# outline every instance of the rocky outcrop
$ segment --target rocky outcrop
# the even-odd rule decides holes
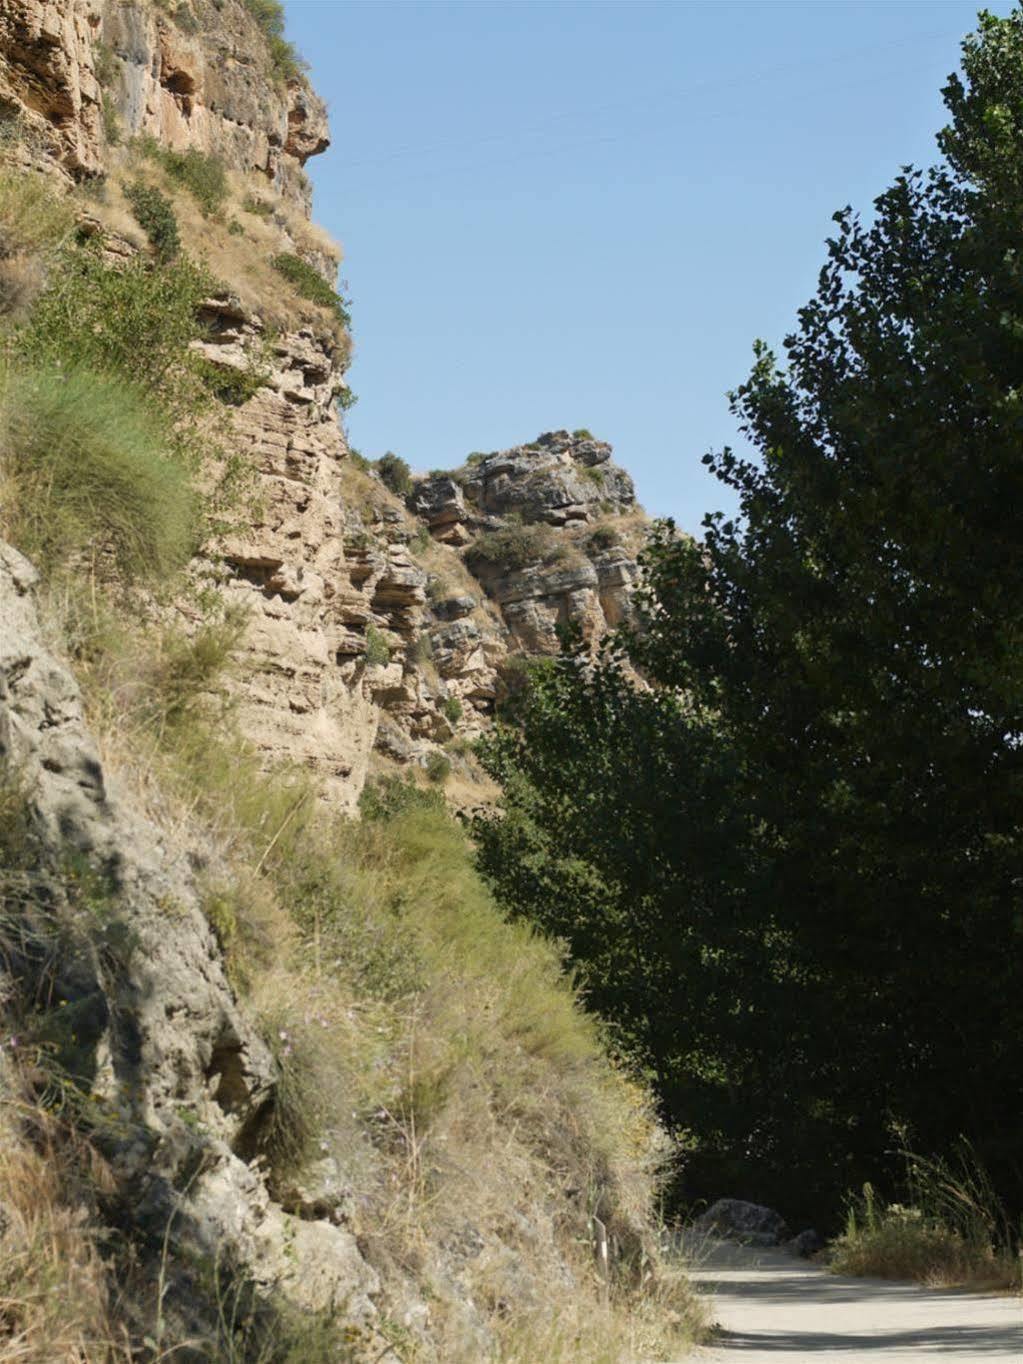
[[[32,1013],[35,1033],[50,1036],[55,1057],[89,1098],[92,1139],[113,1172],[113,1203],[129,1211],[133,1224],[164,1234],[190,1263],[232,1265],[265,1294],[281,1296],[301,1310],[317,1311],[343,1304],[350,1324],[369,1329],[375,1316],[376,1275],[362,1259],[352,1233],[311,1205],[297,1222],[272,1198],[252,1157],[261,1117],[273,1102],[278,1073],[271,1052],[235,999],[214,934],[203,912],[203,895],[195,872],[209,856],[203,848],[177,847],[112,788],[84,723],[76,682],[44,644],[33,601],[34,571],[18,553],[0,544],[0,776],[17,781],[29,818],[33,853],[18,889],[21,920],[16,939],[0,933],[0,1001],[20,1000]]]
[[[0,105],[8,117],[23,120],[23,140],[34,141],[74,178],[99,174],[110,157],[101,112],[105,103],[126,137],[147,133],[165,147],[215,154],[234,170],[259,173],[282,197],[308,209],[311,194],[301,166],[329,145],[325,108],[303,77],[276,76],[264,36],[241,0],[185,0],[171,13],[141,0],[0,0]]]
[[[0,0],[0,108],[6,121],[23,121],[21,141],[26,158],[51,156],[71,175],[92,175],[99,171],[102,136],[100,110],[101,94],[95,71],[95,56],[101,18],[98,0],[67,0],[64,4],[47,0]]]
[[[612,460],[611,446],[585,432],[552,431],[525,445],[476,457],[449,473],[418,479],[404,502],[367,471],[356,477],[337,414],[350,348],[347,336],[327,314],[283,321],[267,298],[265,317],[246,277],[246,303],[227,291],[206,302],[201,357],[251,396],[230,412],[226,449],[248,470],[255,484],[251,513],[215,547],[218,587],[249,621],[235,684],[238,720],[269,765],[298,764],[308,769],[331,804],[352,812],[374,761],[425,764],[438,744],[478,735],[494,714],[510,655],[554,654],[567,625],[592,644],[628,617],[642,523],[631,480]],[[260,176],[268,190],[261,206],[259,251],[298,253],[332,282],[337,262],[304,221],[309,201],[302,163],[328,145],[323,106],[304,80],[275,76],[265,38],[242,0],[185,0],[173,10],[138,0],[0,0],[0,100],[21,122],[20,141],[72,177],[135,175],[107,134],[112,120],[125,137],[145,133],[163,147],[208,152],[245,177]],[[142,246],[97,205],[90,203],[88,226],[120,260]],[[230,289],[230,253],[220,252],[217,269]]]
[[[532,443],[481,457],[451,474],[437,475],[417,481],[408,504],[437,541],[464,549],[464,560],[500,611],[510,649],[530,655],[557,653],[565,626],[576,629],[587,643],[595,644],[607,630],[628,620],[630,597],[639,574],[635,554],[644,523],[629,475],[611,461],[612,446],[585,433],[545,432]]]

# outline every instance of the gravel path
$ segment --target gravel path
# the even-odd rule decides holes
[[[711,1242],[700,1248],[688,1247],[692,1278],[700,1291],[714,1296],[714,1318],[722,1329],[712,1345],[696,1352],[695,1364],[794,1364],[833,1355],[843,1364],[904,1364],[908,1361],[947,1359],[958,1364],[985,1364],[989,1361],[1012,1361],[1023,1364],[1023,1303],[1020,1299],[956,1291],[930,1290],[909,1284],[834,1276],[779,1251],[757,1251]]]

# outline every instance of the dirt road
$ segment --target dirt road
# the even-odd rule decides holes
[[[794,1364],[832,1355],[841,1364],[896,1364],[947,1359],[955,1364],[986,1364],[990,1361],[1014,1361],[1023,1364],[1023,1304],[1020,1299],[954,1291],[930,1290],[913,1285],[835,1276],[779,1251],[755,1251],[719,1243],[687,1247],[697,1289],[714,1297],[713,1317],[721,1326],[720,1336],[694,1356],[694,1364]]]

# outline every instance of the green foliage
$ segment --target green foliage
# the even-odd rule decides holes
[[[284,38],[285,20],[284,7],[280,0],[243,0],[245,7],[263,32],[274,72],[281,80],[291,80],[296,78],[306,69],[306,65],[292,44]]]
[[[473,451],[466,457],[465,464],[471,468],[475,468],[480,464],[488,457],[485,452],[477,451]]]
[[[183,152],[161,149],[157,159],[172,180],[189,191],[207,217],[217,213],[223,205],[228,193],[227,177],[223,162],[215,155],[202,153],[193,147]]]
[[[183,367],[189,342],[199,335],[197,309],[211,287],[207,273],[183,258],[156,269],[139,257],[122,267],[111,267],[89,248],[67,250],[62,259],[60,277],[38,300],[17,338],[17,351],[33,363],[47,367],[85,369],[116,375],[158,397],[160,405],[182,420],[194,413],[196,384]]]
[[[845,1229],[830,1246],[830,1267],[838,1273],[917,1281],[939,1286],[976,1285],[1020,1290],[1021,1261],[991,1182],[969,1145],[961,1142],[950,1159],[931,1159],[905,1153],[905,1203],[886,1203],[878,1198],[872,1185],[867,1182],[859,1196],[849,1200]]]
[[[190,359],[191,367],[207,390],[221,402],[229,406],[242,406],[267,382],[268,372],[257,364],[251,363],[243,370],[233,366],[219,365],[202,356],[195,356]]]
[[[601,525],[594,528],[587,538],[586,545],[591,552],[599,552],[611,549],[621,544],[621,536],[619,530],[614,525]]]
[[[384,666],[389,663],[391,655],[390,646],[384,634],[374,624],[369,624],[366,629],[364,658],[368,666]]]
[[[447,696],[443,702],[441,708],[443,714],[450,724],[454,725],[461,719],[463,712],[463,706],[461,700],[456,696]]]
[[[292,253],[281,253],[272,257],[270,263],[282,276],[290,282],[299,294],[320,306],[332,311],[340,323],[346,328],[350,326],[350,314],[344,300],[319,273],[315,268],[302,258]]]
[[[125,187],[125,196],[136,219],[145,232],[157,255],[163,260],[172,260],[178,253],[181,245],[177,219],[170,201],[158,188],[137,181]]]
[[[502,570],[517,570],[532,565],[550,564],[563,558],[566,552],[549,527],[543,524],[509,524],[504,528],[479,536],[466,551],[466,561],[475,572],[478,566],[491,565]]]
[[[10,375],[1,397],[3,414],[2,471],[10,502],[5,512],[15,542],[47,573],[83,556],[95,572],[110,555],[123,579],[164,579],[185,563],[196,548],[198,515],[189,475],[168,448],[163,424],[141,392],[122,382],[77,369],[60,372],[38,368]]]
[[[368,472],[372,467],[372,461],[362,454],[359,450],[354,447],[349,447],[348,456],[351,462],[355,467],[364,472]]]
[[[404,496],[412,489],[410,469],[408,463],[392,452],[388,451],[376,461],[375,466],[377,472],[385,486],[393,493],[398,496]]]
[[[439,785],[444,783],[450,774],[451,766],[449,758],[439,750],[433,750],[428,754],[424,767],[428,780],[433,783]]]
[[[929,173],[908,169],[876,200],[868,222],[842,209],[814,298],[801,310],[783,369],[762,344],[732,406],[756,459],[725,450],[706,461],[740,500],[741,517],[708,516],[699,545],[662,525],[644,556],[647,587],[638,600],[642,628],[620,643],[655,691],[636,696],[613,657],[594,673],[568,662],[537,681],[521,705],[522,729],[497,734],[486,759],[507,790],[505,819],[480,828],[481,864],[506,906],[563,936],[591,998],[653,1075],[670,1119],[694,1130],[686,1194],[709,1197],[740,1182],[794,1217],[821,1220],[837,1212],[841,1190],[889,1174],[890,1122],[905,1124],[917,1145],[940,1151],[966,1133],[1011,1209],[1022,1210],[1023,1012],[1019,740],[1023,727],[1023,569],[1017,508],[1023,498],[1023,275],[1023,11],[1002,20],[984,16],[945,95],[953,120],[940,139],[949,164]]]
[[[338,407],[341,412],[345,412],[351,409],[358,401],[358,395],[346,384],[337,392],[336,402]]]
[[[592,432],[587,428],[577,428],[571,433],[576,440],[583,440],[590,441],[594,439]]]

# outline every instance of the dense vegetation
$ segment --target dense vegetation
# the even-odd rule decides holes
[[[590,999],[615,1027],[621,1047],[655,1078],[665,1112],[691,1145],[682,1192],[687,1199],[733,1193],[775,1203],[793,1219],[835,1216],[845,1189],[892,1177],[893,1146],[945,1154],[965,1135],[1011,1210],[1023,1210],[1023,918],[1020,813],[1023,790],[1023,559],[1018,510],[1023,493],[1023,14],[984,16],[944,94],[951,121],[938,138],[945,161],[930,172],[907,168],[863,216],[840,210],[817,291],[786,341],[784,365],[762,344],[732,406],[756,459],[726,449],[704,461],[741,502],[739,519],[708,515],[701,544],[662,524],[648,547],[640,627],[594,670],[570,657],[541,673],[486,752],[490,770],[506,784],[505,818],[478,823],[481,865],[506,907],[563,937]],[[638,667],[656,689],[636,692],[628,667]]]
[[[544,1359],[612,1364],[630,1354],[674,1358],[699,1322],[683,1276],[660,1268],[648,1221],[666,1150],[646,1093],[608,1062],[600,1029],[562,975],[559,951],[526,925],[507,923],[473,867],[469,843],[436,790],[393,781],[368,791],[361,823],[324,812],[303,772],[267,772],[236,730],[226,687],[245,622],[215,588],[219,577],[191,559],[199,545],[214,561],[222,519],[245,515],[216,382],[192,349],[211,281],[181,250],[114,263],[74,232],[73,207],[13,173],[0,178],[0,535],[30,556],[42,572],[39,600],[49,635],[73,665],[105,763],[161,832],[153,847],[195,848],[204,906],[235,986],[277,1057],[279,1084],[258,1152],[272,1193],[308,1161],[335,1154],[358,1201],[366,1253],[383,1278],[429,1299],[437,1358],[468,1358],[439,1249],[479,1227],[506,1260],[483,1254],[470,1264],[456,1294],[471,1292],[493,1336],[493,1356],[511,1364]],[[0,1360],[127,1359],[152,1352],[255,1363],[349,1358],[329,1320],[295,1320],[251,1282],[225,1298],[216,1274],[177,1244],[174,1217],[148,1242],[114,1194],[86,1121],[90,1087],[53,1043],[53,1001],[14,989],[0,1001],[5,1064],[0,1116]],[[112,889],[92,895],[101,871],[81,863],[49,866],[38,904],[28,874],[42,859],[17,773],[0,769],[0,961],[14,961],[31,907],[34,933],[66,898],[101,951],[115,917],[130,935],[131,910]],[[590,1217],[606,1222],[619,1252],[607,1285],[593,1281]],[[165,1308],[175,1293],[188,1295],[188,1346],[170,1338]],[[366,661],[387,662],[388,640],[370,626]],[[401,1321],[380,1320],[380,1332],[402,1350],[409,1342]],[[449,762],[441,755],[426,779],[443,783]]]

